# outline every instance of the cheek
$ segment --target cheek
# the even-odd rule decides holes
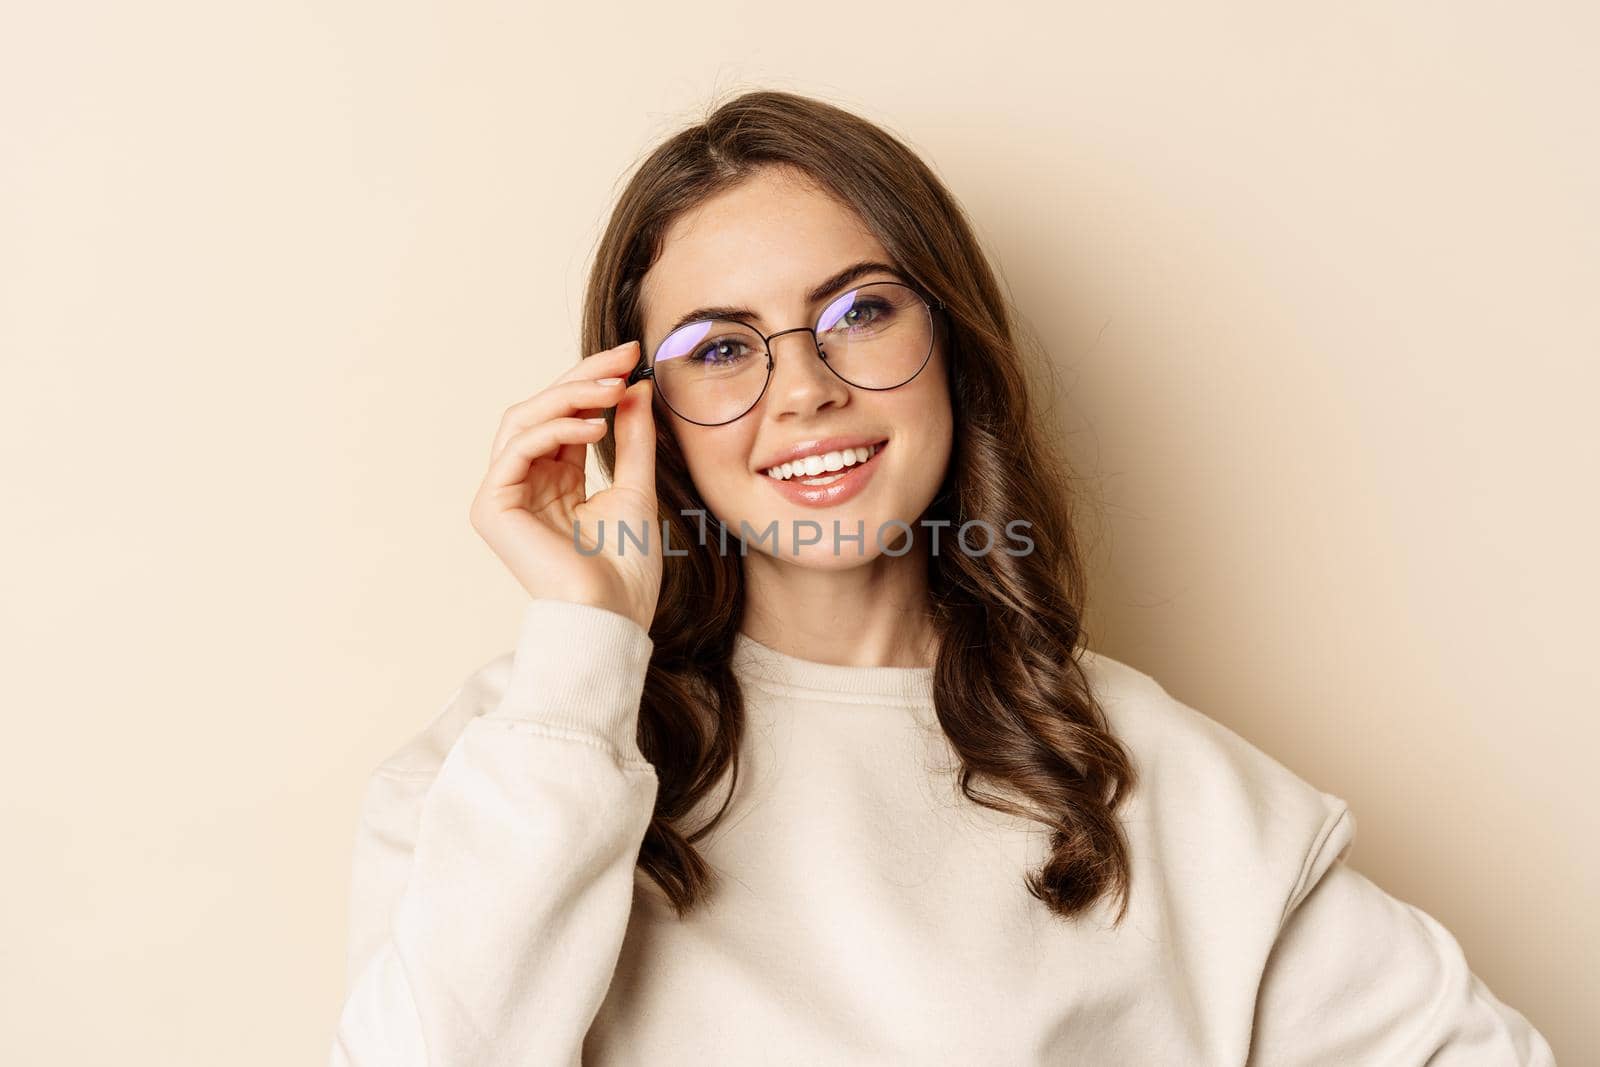
[[[702,499],[714,509],[721,510],[727,506],[749,481],[751,476],[745,464],[753,443],[741,425],[744,419],[725,427],[701,427],[690,424],[680,424],[677,430],[678,441],[695,487]]]
[[[895,413],[893,420],[904,446],[895,466],[904,507],[914,510],[930,502],[946,474],[953,446],[953,415],[948,387],[941,368],[930,365],[925,371],[926,383],[921,376],[913,384],[921,387],[904,396],[905,406]]]
[[[895,414],[895,423],[907,439],[915,441],[920,452],[930,460],[947,455],[953,432],[953,414],[949,390],[943,368],[936,359],[912,384],[903,396],[896,398],[901,407]]]

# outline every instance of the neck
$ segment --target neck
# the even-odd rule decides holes
[[[745,607],[740,629],[744,634],[767,647],[801,659],[851,666],[932,667],[938,640],[929,616],[927,575],[929,559],[925,543],[919,540],[899,558],[883,555],[853,567],[809,566],[762,553],[753,553],[744,560]]]

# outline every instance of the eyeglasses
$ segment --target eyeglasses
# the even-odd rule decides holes
[[[626,384],[652,377],[656,392],[671,411],[692,424],[714,426],[733,422],[755,408],[771,381],[774,364],[771,341],[788,333],[805,332],[812,334],[818,356],[836,377],[857,388],[878,391],[896,388],[913,380],[930,360],[934,343],[933,310],[945,311],[943,301],[925,299],[915,288],[900,282],[874,282],[851,289],[825,306],[814,327],[796,327],[765,336],[745,323],[728,320],[696,320],[673,331],[656,348],[648,364],[634,368]]]

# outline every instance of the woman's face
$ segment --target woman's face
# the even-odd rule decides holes
[[[748,523],[747,550],[809,567],[845,568],[877,558],[886,546],[896,553],[904,530],[893,519],[915,527],[943,480],[951,450],[952,417],[941,329],[927,363],[911,382],[879,392],[848,385],[822,363],[810,332],[796,331],[772,339],[773,377],[754,408],[731,423],[709,427],[682,419],[657,402],[657,417],[670,422],[701,498],[734,536]],[[817,323],[819,314],[840,296],[873,281],[910,281],[885,270],[870,270],[811,302],[806,294],[857,262],[891,263],[889,255],[854,213],[793,171],[769,168],[678,218],[666,234],[663,251],[643,280],[644,350],[652,353],[679,317],[705,306],[744,307],[754,314],[746,321],[765,335]],[[773,463],[795,454],[847,453],[837,445],[879,446],[864,464],[778,479],[768,472]],[[809,479],[831,478],[831,484],[807,485]],[[738,541],[729,536],[728,552],[738,552]],[[776,521],[776,537],[761,536]],[[717,545],[713,526],[707,544]]]

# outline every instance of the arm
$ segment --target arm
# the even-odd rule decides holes
[[[1500,1001],[1470,969],[1457,940],[1437,921],[1420,909],[1394,898],[1344,862],[1354,835],[1354,818],[1341,801],[1312,850],[1297,888],[1291,895],[1259,989],[1249,1063],[1267,1065],[1330,1064],[1454,1067],[1554,1067],[1555,1059],[1546,1041],[1519,1012]]]
[[[354,857],[348,987],[330,1058],[333,1067],[378,1067],[577,1064],[583,1039],[609,987],[629,918],[638,851],[654,807],[658,779],[636,746],[637,714],[653,642],[637,622],[602,608],[537,598],[527,608],[503,697],[490,708],[455,708],[468,718],[430,784],[425,772],[378,772],[369,788]]]

